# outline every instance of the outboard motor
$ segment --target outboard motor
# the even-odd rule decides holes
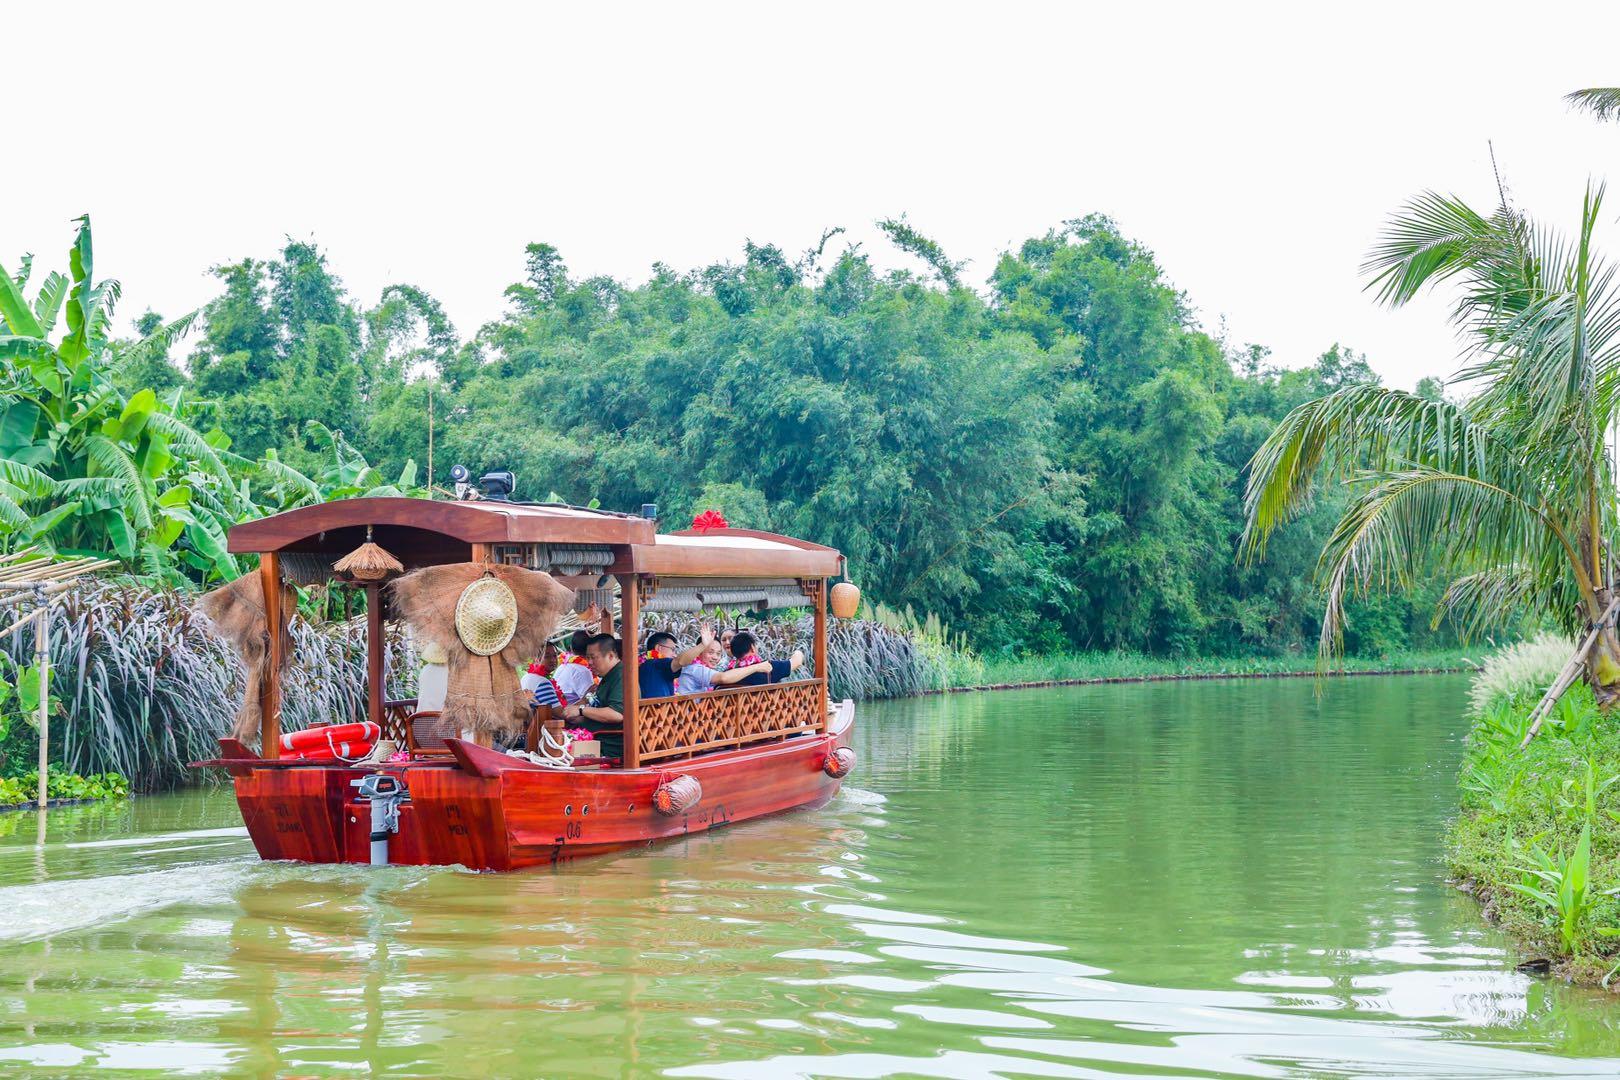
[[[410,797],[407,788],[398,777],[386,774],[374,774],[350,782],[359,789],[357,797],[370,802],[370,865],[377,866],[388,865],[389,836],[399,831],[399,805]]]

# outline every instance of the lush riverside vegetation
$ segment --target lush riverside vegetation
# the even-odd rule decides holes
[[[740,260],[682,272],[660,266],[640,285],[570,276],[559,251],[533,243],[506,316],[464,338],[422,289],[392,286],[369,308],[353,300],[312,243],[215,268],[223,292],[195,318],[143,317],[138,341],[111,335],[115,283],[95,278],[86,221],[65,275],[0,274],[0,310],[10,327],[0,391],[0,530],[6,542],[119,551],[150,585],[221,579],[241,569],[219,543],[230,522],[331,496],[420,484],[433,416],[437,462],[516,469],[520,495],[630,508],[654,501],[672,524],[714,507],[737,525],[773,528],[840,546],[869,597],[939,616],[986,656],[1125,650],[1172,656],[1280,654],[1317,635],[1322,607],[1311,571],[1343,497],[1331,492],[1258,563],[1236,561],[1244,465],[1287,411],[1326,392],[1377,380],[1363,358],[1341,346],[1275,368],[1263,349],[1212,338],[1146,249],[1097,216],[1066,223],[1007,252],[978,292],[959,268],[902,221],[887,223],[897,246],[920,259],[919,272],[880,270],[869,254],[828,238],[801,256],[749,243]],[[1350,653],[1452,645],[1451,629],[1430,627],[1438,590],[1417,585],[1394,596],[1363,599],[1347,629]],[[191,330],[197,347],[180,365],[174,342]]]
[[[1127,652],[1066,654],[988,659],[972,655],[956,657],[949,685],[955,687],[975,687],[1112,680],[1145,680],[1190,677],[1316,675],[1322,672],[1317,658],[1312,652],[1302,651],[1284,654],[1261,656],[1170,658]],[[1332,673],[1382,673],[1467,671],[1475,667],[1478,649],[1454,648],[1430,650],[1397,650],[1374,656],[1343,657],[1333,665]]]
[[[51,800],[81,801],[125,798],[131,793],[128,778],[116,773],[95,774],[87,777],[71,773],[47,772],[47,798]],[[0,807],[35,804],[38,791],[38,770],[31,770],[16,777],[0,777]]]
[[[117,554],[128,578],[67,607],[54,636],[53,663],[77,674],[57,695],[60,765],[89,775],[117,771],[142,789],[178,783],[186,758],[206,756],[238,690],[237,667],[188,617],[189,593],[250,568],[224,549],[231,523],[324,499],[366,494],[422,494],[431,416],[439,461],[516,468],[522,495],[628,507],[655,501],[676,526],[700,508],[718,508],[736,525],[773,528],[841,546],[877,618],[840,626],[831,647],[834,691],[865,699],[972,685],[1131,675],[1134,671],[1292,670],[1322,622],[1312,558],[1344,498],[1332,491],[1257,563],[1235,560],[1244,464],[1284,414],[1315,396],[1376,381],[1364,359],[1336,344],[1305,368],[1272,367],[1264,350],[1212,339],[1145,249],[1096,216],[1070,222],[1005,254],[981,291],[904,221],[884,226],[900,250],[921,259],[920,272],[881,272],[867,254],[826,239],[799,257],[749,243],[741,261],[681,273],[659,266],[642,285],[570,277],[558,251],[533,243],[507,315],[464,339],[421,289],[393,286],[370,308],[351,300],[315,245],[292,241],[274,258],[216,267],[223,293],[201,312],[168,321],[147,313],[129,340],[113,334],[117,282],[97,276],[89,219],[81,220],[65,272],[0,273],[0,547]],[[360,702],[352,591],[310,590],[300,605],[302,687],[288,690],[289,724],[349,713]],[[1440,590],[1416,585],[1356,602],[1345,640],[1358,665],[1427,666],[1387,657],[1457,647],[1454,630],[1430,623]],[[29,727],[17,724],[0,744],[14,773],[28,760]],[[29,635],[0,643],[22,670]],[[194,331],[196,350],[177,364],[177,341]],[[783,645],[804,635],[790,621],[773,632]]]
[[[1547,635],[1492,656],[1477,676],[1471,697],[1473,722],[1460,782],[1463,811],[1451,829],[1451,863],[1458,880],[1484,903],[1488,915],[1519,939],[1526,958],[1548,960],[1559,973],[1585,982],[1608,982],[1620,961],[1620,730],[1599,710],[1590,687],[1577,686],[1564,696],[1530,746],[1519,749],[1529,726],[1528,715],[1574,647],[1567,639]]]

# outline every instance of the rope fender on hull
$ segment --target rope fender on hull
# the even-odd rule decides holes
[[[680,774],[660,783],[655,790],[653,797],[653,805],[659,813],[668,816],[674,816],[689,811],[700,802],[702,794],[702,784],[694,777],[684,774]]]
[[[823,760],[822,769],[830,778],[840,779],[848,775],[854,767],[857,756],[852,747],[842,746],[834,749]]]

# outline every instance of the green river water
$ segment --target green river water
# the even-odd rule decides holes
[[[42,833],[34,813],[0,814],[0,1074],[140,1074],[692,1077],[1533,1076],[1620,1074],[1620,1005],[1607,995],[1526,979],[1471,900],[1446,887],[1441,848],[1464,731],[1461,677],[1411,677],[1306,680],[1170,683],[964,695],[863,706],[858,723],[859,767],[833,804],[634,853],[528,873],[483,876],[452,869],[314,867],[257,861],[227,790],[215,789],[51,812]]]

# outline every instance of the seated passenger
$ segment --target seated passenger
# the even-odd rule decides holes
[[[734,668],[765,664],[768,670],[749,675],[740,681],[740,685],[751,686],[784,681],[804,663],[804,652],[796,649],[789,660],[763,661],[754,651],[756,639],[749,631],[738,631],[733,638],[729,648]]]
[[[656,698],[674,696],[677,678],[685,667],[696,660],[701,650],[701,643],[686,650],[676,652],[677,640],[674,635],[663,631],[657,631],[648,636],[646,656],[638,666],[638,689],[640,698]]]
[[[593,733],[600,742],[602,757],[622,757],[624,748],[623,715],[624,700],[619,640],[608,634],[597,634],[588,641],[587,654],[592,668],[599,680],[594,692],[584,701],[563,709],[564,718],[579,721],[580,726]]]
[[[681,668],[676,684],[676,693],[681,694],[695,693],[737,683],[754,674],[770,675],[770,665],[766,662],[747,667],[729,667],[721,641],[714,638],[711,628],[705,622],[700,629],[699,653],[695,660]]]
[[[539,663],[531,665],[528,672],[521,681],[524,688],[534,693],[536,705],[557,707],[576,704],[589,694],[595,682],[595,676],[587,659],[572,652],[561,651],[555,642],[548,642]]]

